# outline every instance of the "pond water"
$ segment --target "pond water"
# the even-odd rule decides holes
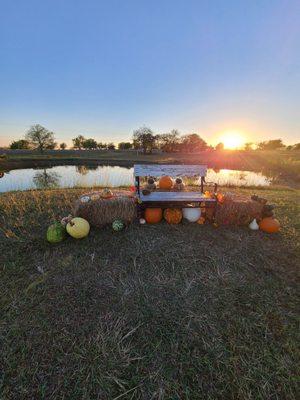
[[[117,166],[93,166],[89,165],[73,166],[58,166],[46,168],[32,169],[33,168],[13,170],[6,172],[0,180],[0,192],[19,190],[53,188],[61,188],[106,186],[114,187],[123,186],[129,186],[133,184],[133,168],[129,168]],[[271,179],[258,172],[231,170],[222,169],[218,170],[209,169],[206,180],[215,182],[220,185],[229,186],[267,186],[271,184]]]

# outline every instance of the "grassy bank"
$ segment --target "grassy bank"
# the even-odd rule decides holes
[[[69,238],[59,245],[51,246],[45,240],[45,228],[54,219],[68,214],[74,200],[84,189],[71,189],[0,194],[0,305],[1,309],[0,336],[1,357],[0,399],[200,399],[296,399],[299,332],[297,317],[299,313],[298,279],[300,226],[299,207],[299,190],[263,190],[263,196],[277,204],[276,213],[282,224],[281,234],[272,235],[250,231],[246,228],[220,227],[184,223],[179,226],[170,226],[164,223],[152,226],[133,225],[123,232],[117,234],[108,229],[92,230],[88,238],[78,242]],[[242,193],[254,193],[243,188]]]
[[[228,169],[258,171],[272,178],[278,183],[287,183],[293,185],[300,183],[300,151],[289,151],[285,150],[271,151],[237,151],[227,150],[220,152],[214,151],[195,154],[166,153],[146,155],[132,151],[104,151],[96,150],[90,151],[86,150],[78,151],[73,150],[55,151],[48,151],[44,154],[41,154],[36,151],[26,151],[20,151],[8,152],[4,158],[0,160],[0,169],[8,169],[38,167],[53,165],[63,165],[68,164],[73,165],[86,164],[105,164],[131,166],[135,163],[171,163],[204,164],[211,168],[220,169]]]

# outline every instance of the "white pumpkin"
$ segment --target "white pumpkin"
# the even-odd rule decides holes
[[[197,222],[201,215],[201,209],[199,208],[184,208],[182,209],[183,215],[183,217],[189,221],[190,222]]]

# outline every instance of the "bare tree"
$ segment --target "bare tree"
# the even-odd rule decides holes
[[[29,142],[30,142],[33,147],[40,150],[42,154],[46,149],[53,149],[57,146],[56,145],[54,137],[54,133],[48,130],[44,127],[38,124],[32,126],[31,127],[27,133],[26,132],[25,139]]]
[[[142,127],[134,131],[133,136],[133,142],[134,148],[139,149],[137,148],[142,148],[144,154],[148,153],[152,153],[153,148],[155,147],[155,143],[157,138],[151,129],[145,126]]]
[[[178,150],[180,141],[179,138],[179,131],[175,129],[174,128],[171,132],[159,135],[157,135],[157,141],[160,149],[165,152],[173,152]]]

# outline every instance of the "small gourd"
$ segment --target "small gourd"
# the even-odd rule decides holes
[[[147,185],[145,187],[146,190],[152,191],[156,189],[156,185],[155,182],[153,178],[149,178],[147,182]]]
[[[112,229],[117,232],[123,230],[125,227],[125,225],[123,221],[119,219],[117,219],[113,221],[112,225]]]
[[[178,191],[183,191],[185,186],[181,178],[177,178],[175,181],[174,186],[173,188]]]
[[[259,226],[256,220],[257,219],[253,219],[253,221],[249,224],[249,228],[252,230],[259,230]]]

